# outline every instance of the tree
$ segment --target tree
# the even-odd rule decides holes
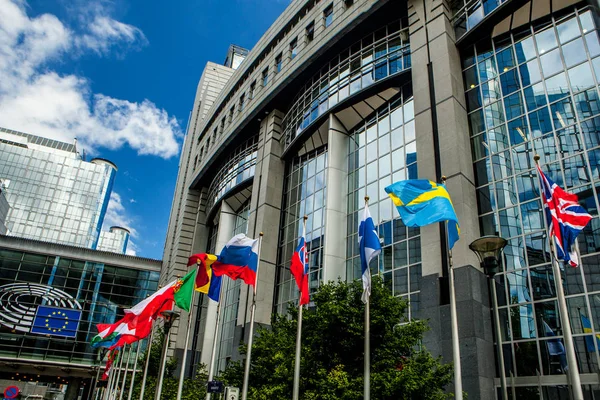
[[[350,283],[343,282],[324,284],[312,298],[316,306],[304,311],[303,320],[300,393],[302,398],[308,400],[357,400],[363,398],[364,342],[364,305],[361,300],[362,288],[361,280]],[[391,294],[383,285],[382,280],[374,276],[371,298],[371,397],[378,400],[397,399],[445,399],[453,396],[444,392],[444,387],[452,380],[452,365],[442,364],[440,358],[435,358],[421,346],[421,340],[428,327],[425,321],[407,321],[405,317],[407,303]],[[252,350],[252,363],[250,376],[249,399],[254,400],[290,399],[292,395],[293,377],[297,323],[297,308],[291,306],[287,315],[273,315],[271,329],[259,328]],[[231,363],[219,378],[232,386],[242,387],[244,364],[240,361]],[[242,348],[242,355],[247,350]]]
[[[159,330],[154,339],[150,349],[150,359],[143,400],[154,400],[157,381],[165,336],[163,331]],[[185,379],[181,400],[194,400],[201,399],[206,397],[206,384],[208,377],[206,366],[201,364],[195,377]],[[177,358],[172,358],[167,361],[162,391],[161,400],[176,400],[178,387],[178,376],[174,378],[173,374],[177,366]],[[136,374],[132,397],[134,399],[139,399],[141,388],[143,372]],[[144,370],[147,354],[147,349],[138,360],[138,372]],[[129,383],[127,383],[124,398],[127,398]]]

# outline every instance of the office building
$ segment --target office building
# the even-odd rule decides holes
[[[97,334],[96,323],[113,323],[124,316],[124,310],[138,303],[157,290],[160,271],[161,261],[11,236],[0,235],[0,387],[4,388],[11,384],[18,386],[24,393],[39,394],[48,399],[76,400],[80,394],[86,400],[95,386],[98,368],[104,368],[105,360],[103,351],[90,347],[90,341]]]
[[[97,248],[97,250],[112,252],[117,253],[126,254],[127,248],[129,241],[131,233],[127,228],[117,226],[113,226],[107,231],[101,231]]]
[[[6,220],[8,235],[95,249],[98,243],[100,232],[107,208],[117,168],[114,164],[107,160],[96,158],[86,162],[78,152],[75,144],[70,144],[8,129],[0,128],[0,179],[3,185],[3,191],[10,206]]]
[[[242,232],[253,238],[264,232],[258,288],[256,322],[268,326],[273,312],[282,313],[299,295],[288,268],[306,214],[311,291],[317,291],[321,282],[359,279],[358,220],[367,194],[384,248],[372,270],[379,271],[394,294],[410,301],[409,318],[427,318],[431,327],[423,342],[430,351],[452,361],[448,297],[448,261],[443,231],[436,224],[418,229],[404,227],[383,188],[393,182],[417,178],[439,181],[444,174],[461,226],[461,237],[453,249],[463,385],[471,400],[497,398],[500,384],[495,347],[500,341],[509,388],[519,398],[568,398],[566,369],[549,348],[550,340],[562,340],[555,286],[533,160],[534,153],[540,154],[542,167],[559,185],[576,194],[594,219],[579,237],[583,266],[565,270],[563,278],[584,391],[589,398],[600,395],[598,344],[593,335],[600,333],[600,239],[598,209],[600,190],[600,109],[599,105],[600,53],[596,4],[567,0],[451,1],[293,0],[209,102],[202,101],[200,84],[184,146],[163,261],[162,282],[184,273],[188,255],[198,252],[218,252],[235,233]],[[218,337],[218,369],[239,358],[238,345],[247,339],[251,293],[246,285],[228,281],[222,298],[223,318]],[[484,235],[500,235],[508,240],[496,280],[502,337],[494,339],[487,280],[468,244]],[[216,305],[203,297],[194,312],[195,323],[190,365],[210,361]],[[172,349],[179,354],[183,351],[183,330],[175,328]],[[550,339],[546,325],[555,336]]]

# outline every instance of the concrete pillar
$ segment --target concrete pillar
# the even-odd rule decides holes
[[[208,303],[204,312],[206,312],[206,324],[202,340],[201,357],[200,361],[208,366],[210,365],[214,337],[215,337],[217,314],[217,303],[207,298]],[[231,239],[235,226],[236,214],[227,203],[223,201],[219,212],[218,227],[218,231],[216,241],[215,251],[218,255],[227,242]],[[220,337],[222,330],[222,326],[223,316],[221,316],[221,323],[217,339],[220,343]],[[223,277],[222,285],[224,286],[230,278]],[[222,303],[222,309],[226,305]],[[219,299],[222,301],[225,299]]]
[[[70,378],[64,398],[64,400],[77,400],[78,398],[80,387],[82,383],[82,378]]]
[[[260,232],[264,233],[260,258],[260,268],[258,277],[255,321],[260,324],[270,324],[273,305],[275,285],[277,254],[285,169],[285,164],[281,159],[283,144],[281,121],[284,115],[279,111],[275,109],[261,122],[258,145],[257,160],[252,190],[252,196],[248,224],[248,236],[257,238]],[[250,321],[250,311],[252,298],[251,287],[247,285],[242,285],[241,290],[237,326],[241,329],[236,329],[241,337],[247,340],[247,326]]]
[[[445,1],[433,0],[410,0],[408,4],[409,25],[412,59],[412,78],[414,97],[419,177],[439,181],[442,175],[447,176],[447,188],[455,206],[461,229],[461,236],[453,250],[453,261],[455,272],[458,324],[462,366],[463,390],[468,393],[470,399],[484,399],[493,398],[493,365],[488,361],[494,359],[486,279],[479,269],[476,257],[467,247],[479,235],[479,231],[472,159],[468,156],[470,152],[469,132],[459,50],[455,44],[454,31],[451,22],[451,8]],[[421,228],[422,254],[421,309],[417,314],[418,318],[428,318],[432,329],[425,337],[423,344],[435,354],[441,354],[446,362],[452,362],[449,309],[446,304],[447,280],[438,278],[447,273],[443,267],[445,257],[438,224]]]
[[[347,173],[347,158],[349,137],[344,127],[332,113],[329,118],[328,143],[328,164],[326,170],[326,189],[325,226],[325,236],[323,250],[323,282],[342,280],[346,280],[346,235],[347,223],[347,188],[348,182]]]

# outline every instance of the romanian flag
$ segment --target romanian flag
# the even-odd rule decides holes
[[[213,274],[212,265],[218,259],[214,254],[201,253],[189,257],[188,266],[195,264],[197,264],[197,272],[195,282],[195,290],[208,295],[208,297],[214,301],[218,302],[219,299],[222,277]]]
[[[444,184],[438,184],[432,181],[420,179],[414,179],[397,182],[385,188],[385,190],[393,201],[396,206],[405,225],[411,227],[419,227],[439,222],[448,221],[448,238],[449,248],[451,249],[459,238],[460,230],[457,217],[452,202]]]

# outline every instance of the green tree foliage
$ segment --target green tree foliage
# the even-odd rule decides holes
[[[155,335],[150,351],[150,359],[147,377],[144,394],[144,400],[154,400],[158,374],[159,374],[161,356],[165,336],[162,330]],[[205,365],[201,365],[195,378],[185,378],[181,400],[196,400],[206,398],[206,384],[208,376]],[[172,358],[167,361],[165,371],[165,375],[163,383],[161,399],[168,400],[176,400],[178,387],[178,376],[173,375],[177,366],[177,359]],[[147,354],[147,350],[138,358],[138,373],[136,374],[132,397],[134,399],[139,399],[141,388],[143,374],[143,370],[145,366]],[[130,384],[129,381],[125,384],[126,391],[123,398],[127,398]]]
[[[312,298],[316,307],[303,311],[300,396],[304,400],[357,400],[363,398],[364,344],[364,305],[361,300],[362,282],[349,283],[341,282],[323,285]],[[405,301],[393,296],[383,285],[381,280],[375,277],[370,301],[371,325],[371,397],[380,400],[395,399],[445,399],[453,396],[444,392],[444,388],[452,379],[452,365],[442,364],[440,358],[435,358],[425,349],[420,346],[421,340],[428,327],[425,321],[406,321],[405,314],[407,306]],[[287,316],[274,315],[270,329],[260,328],[253,346],[249,393],[250,400],[265,400],[290,399],[292,395],[296,332],[297,328],[297,308],[290,308]],[[240,362],[233,362],[219,377],[231,386],[242,387],[244,364]]]

